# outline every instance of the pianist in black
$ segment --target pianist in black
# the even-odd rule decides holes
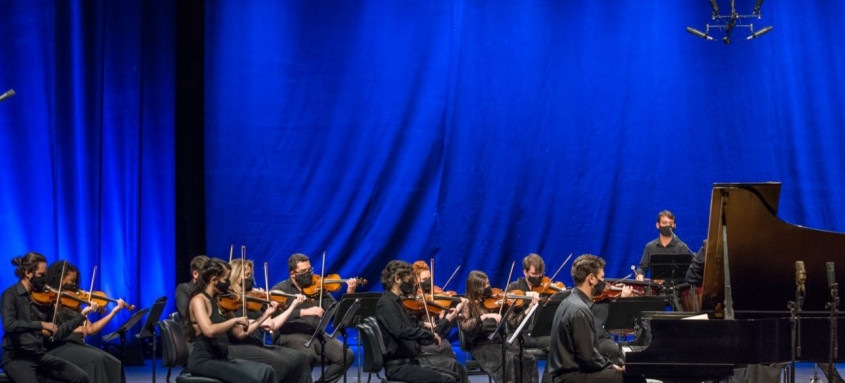
[[[614,364],[606,357],[599,352],[599,342],[594,314],[591,310],[593,303],[592,297],[601,293],[605,289],[604,274],[605,260],[594,255],[586,254],[577,257],[572,266],[571,273],[575,286],[570,295],[562,301],[556,312],[551,331],[549,361],[549,371],[554,383],[606,383],[633,382],[642,382],[644,379],[624,375],[624,367]]]
[[[671,254],[692,253],[687,245],[674,234],[676,228],[675,217],[671,211],[664,210],[658,213],[657,221],[655,225],[659,232],[659,237],[646,244],[637,271],[636,280],[643,281],[650,266],[651,258],[652,254]]]

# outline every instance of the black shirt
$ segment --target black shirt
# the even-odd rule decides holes
[[[696,286],[702,286],[705,257],[705,246],[702,246],[693,258],[685,276],[685,281],[690,284]]]
[[[313,297],[300,304],[292,313],[288,319],[277,332],[280,334],[289,334],[293,333],[312,334],[316,329],[320,322],[320,318],[316,316],[300,316],[301,310],[319,306],[319,297]],[[304,294],[294,284],[291,279],[287,279],[273,286],[271,290],[279,290],[289,294]],[[329,292],[323,292],[322,307],[325,311],[336,301]]]
[[[48,314],[44,311],[30,299],[30,294],[20,281],[4,291],[2,295],[2,317],[4,334],[2,347],[7,351],[23,351],[35,355],[39,355],[46,352],[41,331],[41,322],[48,322]],[[83,323],[85,319],[81,314],[74,318],[58,325],[57,332],[52,336],[56,339],[63,339],[77,327]],[[47,311],[53,308],[46,308]]]
[[[611,362],[599,353],[595,319],[591,309],[593,302],[584,292],[577,288],[573,288],[572,293],[562,301],[555,314],[555,319],[552,325],[550,350],[548,360],[550,371],[557,376],[563,373],[578,371],[587,373],[613,368]]]
[[[420,345],[432,344],[435,338],[432,332],[421,327],[402,306],[401,299],[390,291],[386,291],[377,302],[376,317],[383,336],[386,349],[385,360],[390,360],[410,358],[414,358],[420,353]]]
[[[195,285],[193,281],[190,281],[177,285],[176,292],[176,304],[177,310],[181,318],[186,318],[188,314],[188,309],[191,298],[190,295]]]
[[[638,274],[645,275],[650,266],[651,255],[656,254],[677,254],[688,253],[692,254],[692,252],[686,244],[673,234],[671,241],[664,247],[660,242],[660,237],[647,243],[644,249],[637,271]]]

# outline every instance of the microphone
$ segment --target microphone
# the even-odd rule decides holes
[[[14,89],[10,89],[1,95],[0,96],[0,102],[4,101],[9,98],[13,97],[16,93],[15,93]]]
[[[773,26],[767,26],[753,33],[747,37],[747,40],[755,39],[769,32],[773,29]]]
[[[806,273],[804,263],[803,261],[795,261],[796,283],[796,292],[802,296],[806,293],[805,292]]]
[[[835,287],[836,284],[834,266],[834,262],[827,262],[826,265],[828,284],[831,289]]]
[[[701,38],[705,39],[709,41],[714,41],[713,37],[710,36],[706,34],[706,33],[699,30],[691,27],[687,27],[686,30],[689,33]]]

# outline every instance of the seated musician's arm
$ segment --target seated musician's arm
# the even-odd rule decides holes
[[[606,369],[613,368],[612,363],[598,352],[594,345],[596,334],[595,323],[588,310],[576,313],[573,318],[572,329],[573,344],[576,358],[579,368],[583,372],[592,372]]]

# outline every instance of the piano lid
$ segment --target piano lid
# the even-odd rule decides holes
[[[751,184],[714,184],[712,192],[703,282],[702,309],[720,312],[724,309],[725,292],[723,236],[722,227],[723,217],[727,227],[728,260],[734,312],[761,311],[788,311],[787,302],[795,299],[795,261],[804,261],[806,270],[806,297],[803,310],[825,310],[825,304],[831,299],[826,275],[825,262],[836,262],[836,275],[838,283],[845,283],[845,234],[807,228],[787,223],[777,218],[777,212],[781,183],[755,183]]]

